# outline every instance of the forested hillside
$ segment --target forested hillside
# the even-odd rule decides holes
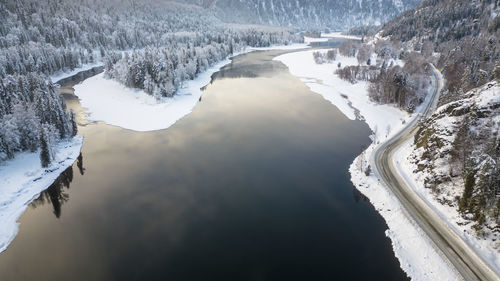
[[[400,41],[412,45],[419,51],[424,44],[429,44],[433,51],[439,52],[440,56],[437,65],[445,68],[445,76],[450,94],[467,91],[482,85],[494,78],[496,72],[495,68],[500,64],[500,1],[496,0],[475,1],[431,0],[426,0],[417,9],[406,12],[396,19],[386,24],[380,33],[381,37],[390,37],[392,41]]]
[[[427,187],[432,189],[436,197],[441,203],[453,206],[470,222],[474,222],[474,228],[480,233],[487,235],[492,232],[500,232],[500,123],[498,110],[500,103],[500,90],[496,81],[500,80],[500,0],[473,1],[425,0],[420,7],[409,11],[384,26],[378,35],[393,43],[409,47],[419,51],[439,68],[443,68],[446,84],[439,101],[441,107],[433,117],[423,122],[415,138],[415,150],[412,161],[419,167],[415,172],[419,176],[424,178]]]
[[[247,46],[268,46],[272,44],[288,44],[302,39],[292,34],[289,30],[254,27],[232,27],[222,23],[209,11],[198,6],[166,1],[162,2],[151,0],[140,1],[58,0],[32,0],[22,1],[8,0],[0,2],[0,109],[0,162],[13,157],[16,152],[43,148],[41,158],[46,166],[50,160],[50,146],[59,138],[66,138],[76,133],[76,126],[72,121],[72,115],[67,113],[63,102],[48,76],[59,72],[72,70],[85,64],[97,62],[105,62],[108,77],[116,78],[127,86],[146,89],[148,93],[158,96],[172,96],[184,80],[190,79],[214,63]],[[23,111],[30,113],[21,116]]]
[[[428,58],[420,52],[417,52],[404,46],[397,42],[391,42],[387,40],[379,40],[366,43],[351,41],[344,42],[339,49],[339,53],[346,57],[356,57],[359,65],[343,66],[339,64],[336,72],[341,78],[354,84],[358,81],[370,81],[369,92],[370,99],[375,102],[381,104],[392,104],[401,109],[412,113],[424,100],[429,90],[431,83],[432,72],[428,62]]]
[[[379,25],[393,18],[402,12],[418,5],[422,1],[418,0],[382,0],[378,1],[364,0],[355,1],[351,0],[250,0],[243,1],[230,0],[176,0],[182,2],[193,3],[215,12],[218,17],[227,22],[250,23],[283,26],[288,26],[299,27],[303,29],[318,28],[328,28],[336,30],[344,30],[355,26],[375,24]]]

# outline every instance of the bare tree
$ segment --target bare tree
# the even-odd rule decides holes
[[[356,41],[352,40],[348,40],[342,44],[339,49],[339,53],[344,56],[349,57],[355,57],[360,47],[360,43]]]
[[[367,44],[363,44],[359,50],[357,56],[356,55],[359,64],[362,64],[367,63],[368,65],[368,60],[369,60],[373,51],[372,47],[371,46]]]

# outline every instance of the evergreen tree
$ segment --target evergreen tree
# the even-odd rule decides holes
[[[51,159],[50,153],[46,137],[47,138],[46,134],[45,129],[42,129],[40,135],[40,159],[42,167],[47,167],[50,165]]]

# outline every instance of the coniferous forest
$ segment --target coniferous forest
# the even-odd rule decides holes
[[[14,157],[16,152],[42,149],[40,157],[43,165],[47,167],[55,152],[50,151],[59,140],[76,135],[76,127],[73,113],[68,112],[50,76],[59,73],[73,70],[83,65],[102,62],[105,66],[106,75],[117,80],[127,86],[142,89],[158,98],[173,96],[184,81],[195,77],[213,64],[248,46],[260,47],[301,41],[301,37],[295,35],[288,29],[224,24],[209,11],[198,6],[173,2],[133,1],[66,0],[18,1],[0,1],[0,102],[0,162]]]
[[[38,279],[43,280],[147,280],[167,278],[175,280],[232,280],[237,279],[312,280],[406,280],[500,280],[500,81],[500,0],[47,0],[0,0],[0,253],[11,247],[0,261],[0,280]],[[51,222],[42,213],[49,202],[57,220]],[[38,209],[21,218],[29,204]],[[23,229],[18,226],[27,221],[32,225]],[[11,245],[20,229],[24,233]],[[44,260],[48,251],[54,259]]]

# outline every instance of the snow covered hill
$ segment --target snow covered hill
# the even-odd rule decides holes
[[[422,123],[413,143],[408,149],[410,155],[403,156],[409,163],[408,173],[416,182],[416,186],[423,189],[425,194],[429,194],[433,206],[438,209],[450,209],[444,213],[449,222],[459,224],[465,230],[477,237],[492,242],[491,246],[500,252],[500,245],[498,241],[500,233],[500,147],[499,129],[500,103],[500,52],[500,2],[491,0],[479,1],[455,0],[426,0],[418,7],[408,11],[386,24],[377,35],[377,39],[384,38],[419,51],[429,57],[436,56],[435,64],[443,68],[445,86],[440,96],[439,108],[431,118]]]
[[[481,87],[464,94],[462,99],[444,104],[427,120],[422,123],[407,156],[401,161],[406,161],[407,173],[415,176],[416,183],[437,207],[446,211],[451,221],[470,233],[476,233],[482,240],[487,240],[496,251],[500,252],[500,184],[500,117],[500,83],[493,81]]]
[[[196,4],[206,8],[215,10],[217,16],[223,20],[228,22],[249,23],[297,27],[304,28],[330,28],[338,30],[344,30],[354,26],[365,25],[381,24],[389,20],[403,12],[416,6],[422,1],[418,0],[381,0],[377,1],[363,0],[277,0],[177,0]]]

